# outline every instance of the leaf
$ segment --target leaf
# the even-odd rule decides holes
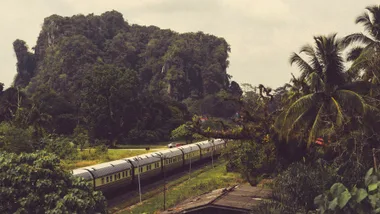
[[[365,185],[368,186],[369,185],[368,181],[369,183],[369,179],[373,172],[373,168],[370,168],[367,172],[365,176]]]
[[[355,196],[353,197],[356,202],[359,203],[368,196],[368,194],[366,190],[362,188],[358,188],[360,189],[356,189],[355,194],[352,194]]]
[[[314,204],[319,206],[322,207],[324,206],[325,200],[324,201],[325,197],[324,198],[323,194],[319,195],[318,196],[314,198]]]
[[[330,192],[334,198],[336,198],[340,196],[340,194],[344,192],[345,191],[347,191],[347,188],[341,183],[336,183],[330,188]]]
[[[371,204],[372,208],[376,208],[376,203],[378,199],[377,199],[376,195],[369,195],[368,197]]]
[[[378,184],[377,183],[373,183],[368,186],[368,191],[370,192],[376,190],[378,188]]]
[[[341,209],[346,206],[346,205],[351,198],[352,197],[349,191],[346,189],[347,190],[342,193],[341,194],[338,198],[338,204]]]
[[[337,208],[338,202],[338,198],[334,198],[329,204],[328,209],[331,210],[335,210],[336,206]]]

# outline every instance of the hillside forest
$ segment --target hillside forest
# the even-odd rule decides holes
[[[271,180],[269,186],[273,191],[273,200],[264,202],[256,208],[255,213],[380,213],[380,188],[378,166],[380,131],[380,55],[380,6],[374,5],[359,10],[356,19],[350,20],[363,27],[363,31],[348,35],[330,34],[313,36],[313,43],[302,45],[289,55],[289,63],[299,69],[299,75],[293,75],[289,82],[275,89],[261,85],[237,84],[227,72],[230,47],[225,39],[199,32],[182,34],[152,26],[141,26],[127,23],[120,12],[110,11],[97,16],[92,14],[63,17],[55,15],[45,18],[36,46],[30,49],[24,41],[17,39],[13,44],[17,62],[17,72],[12,87],[0,89],[0,147],[3,152],[0,167],[9,170],[7,165],[16,163],[59,168],[59,159],[66,160],[79,149],[91,147],[114,147],[125,144],[149,144],[176,139],[184,139],[189,142],[197,138],[223,138],[229,140],[228,148],[223,155],[227,162],[227,170],[237,172],[252,185],[256,185],[263,179]],[[89,200],[89,194],[97,194],[72,181],[74,188],[80,189],[80,196],[87,199],[86,210],[104,210],[103,199],[98,195]],[[69,209],[71,203],[80,204],[78,199],[59,203]],[[9,179],[17,179],[11,176],[13,172],[1,183],[9,185]],[[24,178],[29,173],[21,167],[20,172]],[[16,205],[2,204],[0,207],[11,207]],[[53,209],[51,203],[44,210]]]

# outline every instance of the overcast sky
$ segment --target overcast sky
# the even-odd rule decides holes
[[[130,24],[154,25],[165,29],[169,28],[180,33],[201,31],[221,37],[224,37],[231,47],[229,74],[239,83],[250,83],[254,85],[262,84],[273,87],[278,87],[289,81],[291,72],[298,74],[296,67],[291,67],[288,62],[291,52],[298,51],[301,46],[312,41],[313,35],[322,35],[337,32],[339,36],[344,36],[350,33],[363,31],[362,27],[354,24],[355,18],[363,12],[366,6],[380,3],[378,0],[105,0],[2,0],[0,10],[0,29],[1,33],[0,44],[0,82],[4,82],[6,87],[10,86],[16,73],[16,59],[13,51],[12,44],[15,39],[21,39],[27,42],[29,48],[34,47],[44,18],[53,14],[64,16],[70,16],[81,13],[85,15],[92,13],[97,15],[113,9],[119,11]]]

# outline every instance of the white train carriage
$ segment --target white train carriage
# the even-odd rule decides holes
[[[214,144],[210,141],[203,141],[195,144],[198,145],[201,149],[201,158],[202,160],[207,158],[211,157],[214,151]]]
[[[134,168],[134,177],[135,181],[134,181],[136,184],[139,174],[140,176],[140,180],[146,180],[152,177],[154,177],[158,175],[162,172],[161,166],[162,166],[161,160],[160,158],[155,156],[155,153],[150,153],[142,155],[141,155],[134,157],[128,159],[133,166]]]
[[[164,158],[163,159],[163,165],[165,172],[169,172],[182,167],[183,165],[183,153],[180,149],[176,148],[171,149],[165,150],[156,153],[156,156]]]
[[[94,178],[92,174],[87,170],[83,168],[80,168],[72,170],[72,172],[73,176],[78,177],[82,177],[87,183],[91,184],[92,187],[94,187]]]
[[[182,151],[184,154],[184,165],[189,165],[190,163],[194,163],[199,161],[200,159],[200,151],[201,153],[199,146],[198,146],[194,144],[188,144],[190,145],[186,145],[178,147],[178,149],[182,150]]]
[[[214,145],[214,155],[220,155],[223,148],[225,148],[226,144],[225,140],[221,139],[216,139],[212,140],[212,141]]]
[[[118,160],[82,168],[89,171],[93,175],[94,179],[94,185],[96,190],[110,189],[119,187],[120,186],[125,186],[131,184],[132,180],[132,166],[127,160],[123,159],[124,160]]]

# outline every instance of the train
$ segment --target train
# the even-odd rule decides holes
[[[221,154],[222,149],[226,147],[227,141],[222,139],[213,139],[185,145],[177,147],[127,158],[99,164],[75,169],[71,173],[76,177],[81,177],[96,190],[105,193],[111,192],[126,186],[132,187],[138,185],[138,182],[142,182],[151,180],[155,178],[161,178],[164,173],[170,174],[182,168],[191,166],[191,164],[196,164]]]

